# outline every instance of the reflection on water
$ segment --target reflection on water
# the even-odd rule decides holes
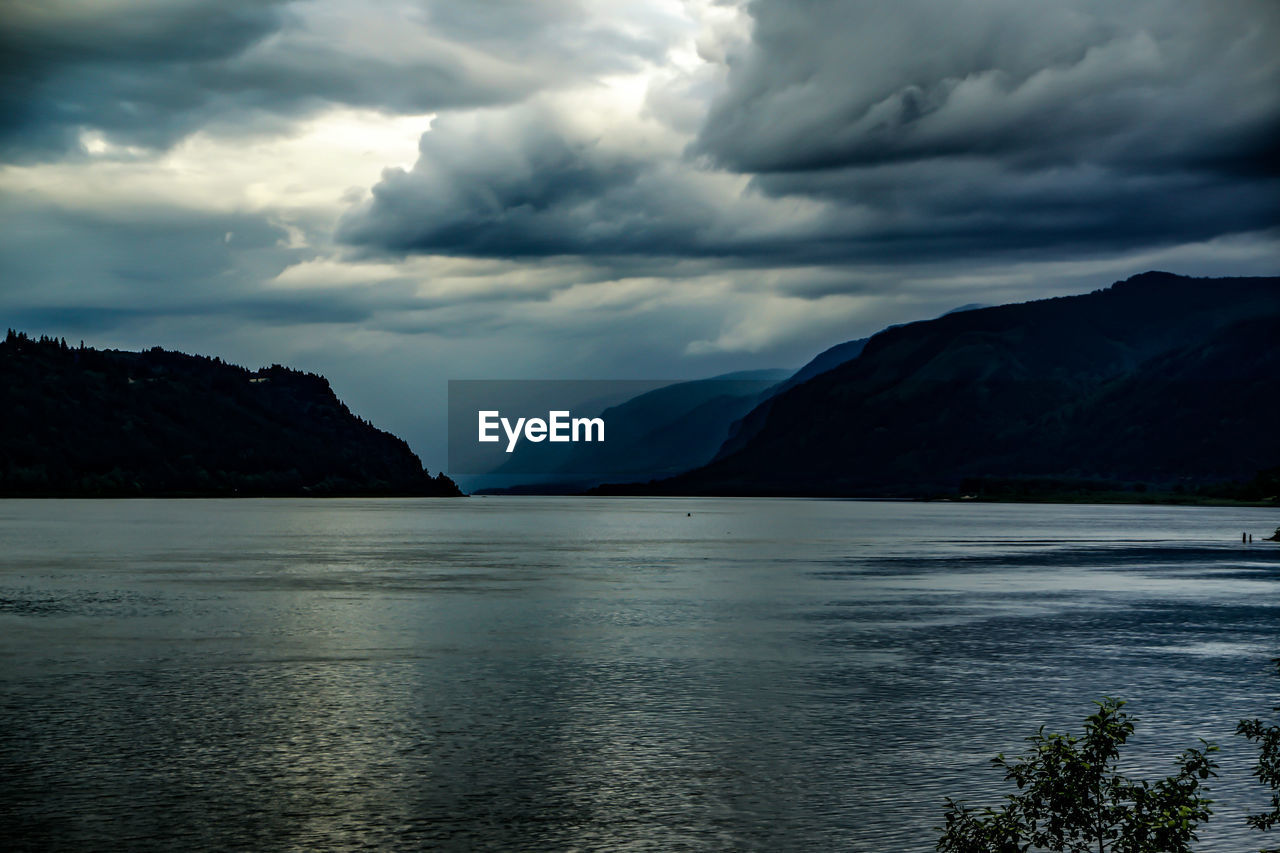
[[[1179,750],[1200,735],[1224,745],[1217,813],[1202,835],[1204,850],[1240,851],[1262,843],[1241,821],[1264,798],[1247,777],[1252,756],[1233,734],[1236,718],[1264,714],[1280,695],[1266,659],[1280,653],[1280,545],[1240,545],[1239,531],[1274,528],[1274,513],[1244,509],[934,505],[827,501],[475,498],[464,501],[0,501],[0,828],[10,850],[294,849],[932,850],[945,794],[992,803],[1002,789],[988,762],[1042,724],[1074,729],[1101,695],[1125,696],[1140,719],[1130,769],[1164,776]]]

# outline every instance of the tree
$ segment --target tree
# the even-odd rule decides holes
[[[1033,850],[1080,853],[1186,853],[1197,838],[1196,829],[1211,816],[1205,781],[1214,776],[1217,763],[1210,757],[1218,749],[1201,739],[1201,747],[1184,750],[1178,761],[1178,773],[1153,783],[1121,776],[1116,766],[1120,750],[1134,730],[1134,719],[1122,710],[1124,701],[1106,697],[1086,721],[1082,737],[1045,732],[1043,727],[1027,740],[1031,747],[1028,753],[1008,761],[1002,753],[992,761],[1018,789],[1001,808],[976,810],[948,798],[943,833],[935,848],[942,853],[1026,853]]]
[[[1258,745],[1261,754],[1252,774],[1272,790],[1270,811],[1250,815],[1247,819],[1250,825],[1262,831],[1267,831],[1280,822],[1280,725],[1268,725],[1257,719],[1239,721],[1237,732]],[[1280,849],[1270,848],[1260,853],[1280,853]],[[1272,660],[1280,672],[1280,659]],[[1280,706],[1275,706],[1273,710],[1280,711]]]

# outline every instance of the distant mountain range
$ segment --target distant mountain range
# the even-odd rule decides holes
[[[797,370],[773,369],[743,371],[665,385],[593,414],[599,414],[611,425],[609,441],[601,445],[547,445],[525,449],[508,471],[498,467],[494,474],[525,472],[536,469],[550,476],[513,486],[480,488],[480,493],[573,494],[607,481],[663,479],[686,472],[734,450],[756,432],[771,399],[793,387],[858,357],[870,337],[835,344]],[[985,307],[971,303],[947,313],[956,313]]]
[[[1089,294],[994,307],[969,305],[932,320],[901,325],[826,349],[798,371],[752,371],[660,386],[618,404],[597,403],[611,429],[604,445],[538,444],[533,470],[548,473],[547,483],[518,486],[512,491],[620,494],[793,495],[889,497],[962,496],[1038,498],[1144,491],[1275,499],[1280,483],[1280,277],[1198,279],[1151,271]],[[278,366],[252,371],[208,358],[154,349],[140,353],[96,350],[11,332],[0,346],[0,495],[457,495],[457,486],[442,474],[430,477],[405,442],[352,415],[322,377]]]
[[[277,366],[252,371],[214,359],[154,349],[143,352],[101,351],[10,331],[0,346],[0,496],[329,496],[348,495],[453,496],[461,493],[443,473],[431,478],[405,442],[355,416],[338,400],[324,377]]]
[[[548,476],[533,484],[482,489],[481,493],[577,493],[608,478],[652,478],[676,475],[710,461],[729,436],[731,427],[769,395],[792,373],[778,368],[734,372],[704,379],[671,383],[640,394],[624,402],[589,412],[602,417],[609,425],[608,440],[601,444],[546,444],[526,447],[508,469],[496,468],[494,474],[535,470]]]
[[[1038,482],[1063,486],[1190,489],[1228,481],[1246,481],[1280,464],[1280,277],[1199,279],[1152,271],[1085,295],[965,311],[885,330],[866,341],[842,345],[855,356],[793,382],[749,412],[712,462],[677,476],[653,482],[602,488],[607,493],[917,496]]]
[[[774,400],[786,391],[858,358],[871,338],[867,337],[848,341],[833,346],[822,352],[763,396],[759,404],[740,419],[730,425],[727,437],[710,461],[730,455],[740,449],[762,429]],[[970,303],[949,311],[944,316],[987,307],[977,303]],[[895,324],[882,331],[897,328],[900,324]]]
[[[867,337],[839,343],[820,353],[775,388],[769,396],[774,396],[804,382],[854,359],[859,356],[871,338]],[[977,303],[970,303],[951,310],[946,314],[952,314],[980,309],[987,306]],[[897,328],[900,323],[886,328]]]

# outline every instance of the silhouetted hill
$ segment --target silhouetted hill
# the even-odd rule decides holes
[[[731,373],[705,379],[677,383],[641,395],[604,412],[605,420],[615,428],[609,443],[592,447],[580,445],[574,448],[580,453],[597,454],[602,458],[587,458],[576,470],[654,472],[649,476],[669,476],[708,462],[728,436],[730,425],[757,405],[770,392],[771,386],[789,374],[783,370],[756,370]],[[618,458],[614,448],[622,448],[629,458]]]
[[[777,393],[780,393],[841,365],[858,357],[871,339],[867,337],[848,341],[835,345],[820,353],[807,363],[778,387]]]
[[[11,331],[0,347],[0,494],[15,496],[260,495],[372,495],[445,496],[461,494],[446,476],[430,477],[404,441],[353,415],[336,397],[325,378],[278,366],[252,371],[214,359],[154,349],[140,353],[67,347],[65,341],[35,340]]]
[[[536,469],[557,477],[544,483],[481,489],[479,493],[548,494],[578,493],[607,479],[648,479],[674,475],[710,461],[728,437],[730,426],[764,399],[791,372],[780,369],[763,369],[729,373],[704,379],[672,383],[641,394],[598,412],[609,425],[608,441],[600,444],[545,444],[525,447],[510,470],[521,471]],[[494,473],[508,473],[499,467]]]
[[[857,358],[871,339],[867,337],[836,344],[821,352],[775,388],[774,395],[782,392]],[[988,306],[977,303],[970,303],[951,310],[942,316],[981,309]],[[897,328],[902,324],[896,324],[886,328]]]
[[[1135,482],[1166,488],[1186,488],[1232,480],[1244,481],[1280,462],[1280,278],[1193,279],[1164,273],[1147,273],[1090,294],[975,310],[885,330],[871,339],[859,357],[776,396],[760,407],[756,432],[740,446],[700,469],[659,483],[617,490],[674,493],[880,495],[914,495],[943,492],[991,478],[1035,478],[1104,483]]]
[[[727,439],[718,449],[712,458],[717,459],[730,455],[745,446],[762,428],[771,407],[770,400],[796,386],[858,358],[871,338],[867,337],[848,341],[832,346],[817,355],[784,381],[775,386],[758,405],[730,425]],[[980,309],[987,306],[976,303],[970,303],[951,310],[944,315]],[[886,328],[899,328],[900,323]]]

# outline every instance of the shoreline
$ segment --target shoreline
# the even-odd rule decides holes
[[[1128,494],[1106,493],[1041,496],[886,496],[784,493],[722,494],[661,493],[637,491],[633,493],[502,493],[480,492],[451,495],[395,492],[303,494],[293,493],[228,495],[224,493],[164,493],[101,495],[73,494],[0,494],[0,500],[90,500],[94,501],[123,500],[318,500],[371,499],[375,500],[432,499],[452,499],[474,497],[557,498],[736,499],[743,498],[925,503],[1087,505],[1219,507],[1234,508],[1271,508],[1280,510],[1280,500],[1250,500],[1169,494],[1157,494],[1138,497]]]

